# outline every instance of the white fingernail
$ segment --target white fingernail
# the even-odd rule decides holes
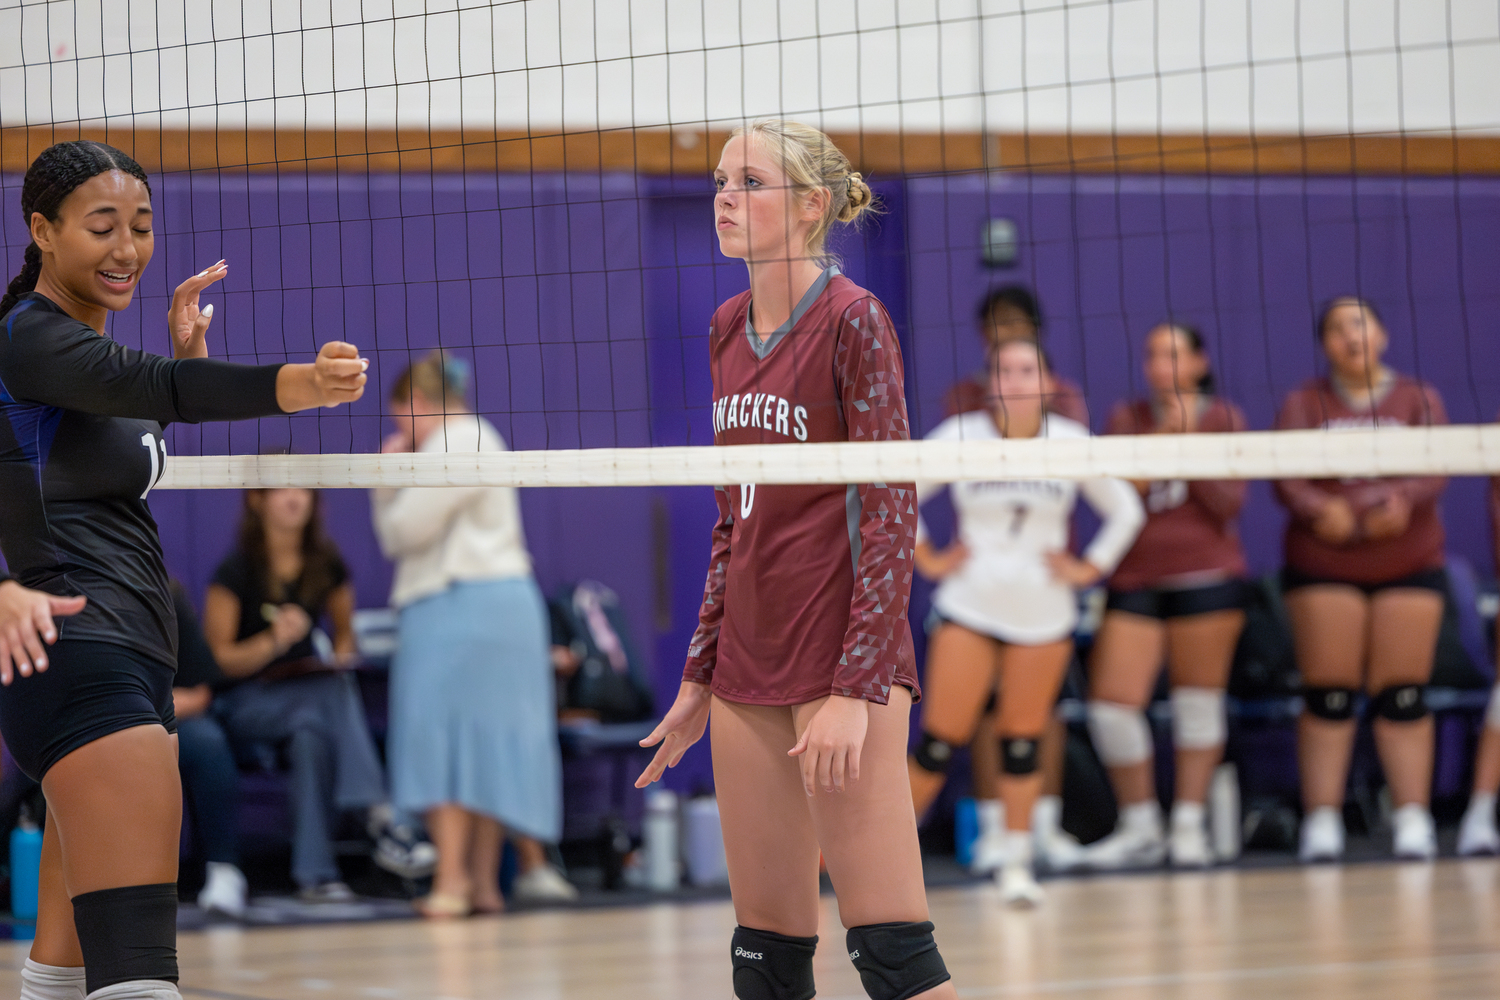
[[[361,359],[361,371],[367,370],[369,366],[369,361],[366,359]]]
[[[209,303],[202,311],[202,316],[211,318],[213,314],[214,306]]]

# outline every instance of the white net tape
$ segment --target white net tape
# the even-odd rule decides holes
[[[1333,431],[1325,430],[952,442],[905,442],[632,448],[467,453],[170,457],[158,489],[270,488],[277,487],[337,488],[475,486],[562,487],[712,485],[734,483],[789,484],[1030,479],[1082,479],[1105,476],[1138,479],[1257,479],[1500,474],[1500,425],[1461,425],[1444,427]]]

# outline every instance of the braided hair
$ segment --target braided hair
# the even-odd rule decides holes
[[[33,213],[40,213],[50,221],[56,221],[62,203],[75,189],[95,176],[116,169],[140,180],[150,194],[150,185],[145,171],[133,158],[117,148],[91,140],[75,140],[53,144],[36,157],[25,174],[21,194],[22,215],[29,226]],[[25,249],[23,269],[9,284],[0,303],[0,318],[7,314],[21,297],[35,289],[42,270],[41,251],[33,240]]]

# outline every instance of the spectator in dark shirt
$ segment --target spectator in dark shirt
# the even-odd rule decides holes
[[[232,751],[222,725],[211,711],[215,687],[225,680],[202,633],[198,617],[181,583],[175,580],[170,584],[178,626],[178,668],[173,687],[174,710],[178,723],[179,768],[195,835],[207,865],[205,885],[198,897],[199,907],[240,918],[246,908],[247,882],[240,869],[237,826],[238,775]]]
[[[292,783],[293,875],[305,900],[335,902],[354,898],[337,869],[332,843],[339,811],[368,810],[387,803],[384,776],[352,677],[340,669],[356,657],[352,620],[355,597],[343,560],[322,527],[316,492],[300,489],[248,490],[237,548],[217,569],[205,601],[204,633],[229,684],[216,709],[241,757],[252,755],[257,745],[270,747],[289,763]],[[386,836],[420,850],[407,833],[398,829]],[[383,863],[390,844],[382,842],[376,858]],[[332,636],[319,626],[326,620]]]

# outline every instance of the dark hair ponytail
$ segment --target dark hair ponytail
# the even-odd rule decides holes
[[[112,170],[119,170],[140,180],[150,193],[150,185],[145,171],[133,158],[117,148],[91,140],[76,140],[53,144],[36,157],[25,174],[21,194],[22,216],[29,229],[32,216],[38,212],[50,221],[56,221],[62,203],[75,189],[93,177]],[[26,247],[23,268],[9,284],[0,304],[0,318],[7,314],[20,298],[35,289],[42,270],[41,252],[33,241]]]

